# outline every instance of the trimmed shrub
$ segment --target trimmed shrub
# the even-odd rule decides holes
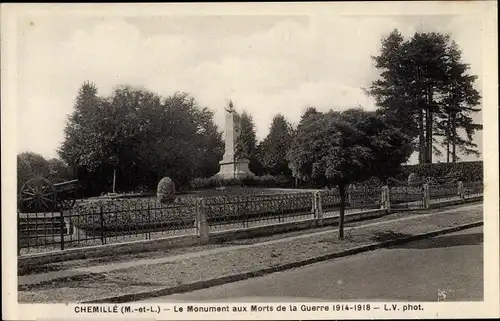
[[[168,177],[164,177],[159,181],[157,189],[157,198],[160,203],[165,204],[169,204],[175,201],[175,185],[173,181]]]

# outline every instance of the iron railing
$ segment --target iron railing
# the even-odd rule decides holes
[[[345,212],[348,213],[358,211],[363,211],[373,209],[380,208],[381,204],[382,187],[368,187],[365,186],[354,189],[347,189],[346,194]],[[320,191],[321,197],[321,206],[325,216],[337,215],[340,209],[341,199],[339,189],[332,189],[330,190],[324,190]]]
[[[195,217],[196,204],[192,202],[187,202],[171,204],[161,204],[153,198],[147,199],[125,199],[90,201],[79,201],[73,208],[50,213],[18,213],[18,247],[20,254],[88,246],[148,239],[190,234],[196,234]]]
[[[205,213],[207,218],[207,222],[211,231],[224,229],[245,228],[262,225],[267,225],[300,219],[311,218],[314,213],[312,193],[307,193],[272,194],[268,195],[250,195],[214,197],[209,197],[205,198]]]
[[[390,198],[391,208],[398,209],[419,209],[424,208],[424,191],[422,186],[394,186],[390,188]]]
[[[445,201],[455,200],[459,200],[461,196],[459,187],[459,183],[446,183],[442,184],[435,184],[429,185],[429,197],[430,203],[437,203]]]
[[[482,181],[477,181],[479,182],[464,182],[463,185],[464,193],[464,197],[467,198],[482,196],[484,187]]]
[[[139,199],[103,199],[78,201],[73,208],[51,213],[18,213],[18,251],[20,255],[32,253],[63,250],[69,248],[161,238],[166,236],[199,235],[201,215],[208,226],[208,232],[264,226],[307,219],[314,219],[319,209],[323,217],[339,215],[340,195],[337,189],[312,192],[292,192],[264,195],[259,194],[247,195],[215,196],[202,198],[182,197],[172,204],[161,204],[154,197]],[[391,209],[420,209],[432,203],[456,199],[463,200],[473,197],[481,196],[483,192],[483,182],[465,182],[467,183],[432,185],[425,188],[402,186],[389,188],[388,197]],[[387,208],[387,202],[383,187],[364,187],[346,191],[346,213],[361,212],[374,209]]]

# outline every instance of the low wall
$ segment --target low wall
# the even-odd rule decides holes
[[[194,246],[200,244],[198,235],[188,235],[184,236],[176,236],[147,240],[142,240],[123,243],[101,245],[67,249],[58,251],[33,254],[18,257],[18,266],[21,268],[28,266],[53,263],[70,260],[74,260],[118,255],[152,251],[157,250]]]
[[[293,222],[279,223],[271,225],[247,228],[237,229],[219,232],[210,233],[209,238],[209,243],[218,243],[222,242],[255,237],[272,235],[319,227],[324,226],[338,226],[339,222],[339,216],[334,216],[318,219],[306,219]],[[384,209],[375,210],[352,213],[347,213],[345,216],[345,222],[350,222],[376,218],[390,214]]]
[[[458,205],[466,203],[476,202],[481,201],[483,200],[483,196],[473,196],[475,197],[470,197],[463,199],[442,201],[434,203],[431,202],[429,205],[429,208],[438,208],[448,206]]]

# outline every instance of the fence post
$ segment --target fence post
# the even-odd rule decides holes
[[[209,229],[206,216],[205,209],[205,200],[202,198],[200,198],[197,203],[196,206],[196,223],[197,231],[200,243],[201,244],[207,244],[209,240]]]
[[[458,184],[458,194],[461,200],[464,201],[465,199],[465,193],[463,181],[459,181]]]
[[[423,185],[423,204],[425,209],[429,209],[430,207],[430,201],[429,188],[429,184],[427,183]]]
[[[101,240],[102,244],[105,244],[104,227],[104,218],[102,204],[100,204],[100,232]]]
[[[386,190],[386,197],[385,195],[386,202],[385,206],[387,213],[390,213],[391,211],[391,199],[390,188],[389,186],[385,186]]]
[[[322,219],[323,215],[321,201],[321,192],[319,191],[317,191],[313,194],[315,207],[314,219],[316,220],[316,224],[317,226],[321,226],[322,224]]]
[[[21,250],[21,226],[20,219],[21,219],[19,214],[21,213],[17,212],[17,243],[18,255],[20,254]]]
[[[65,223],[64,216],[63,212],[64,213],[63,209],[60,209],[60,231],[61,243],[60,241],[61,246],[61,250],[64,250],[64,231]]]
[[[72,235],[74,232],[74,228],[73,224],[70,219],[66,218],[64,218],[64,220],[66,228],[66,233],[64,234]]]
[[[316,191],[314,192],[312,192],[312,202],[311,213],[313,218],[316,218]]]
[[[323,218],[322,201],[321,192],[318,193],[318,198],[317,202],[318,206],[318,211],[319,215],[318,218],[321,219]]]
[[[380,205],[380,209],[385,209],[386,207],[386,186],[383,186],[381,192],[381,198]]]
[[[380,209],[385,209],[388,214],[390,211],[390,206],[389,191],[389,187],[387,186],[383,186],[382,188]]]
[[[147,225],[150,226],[151,226],[152,219],[151,221],[151,214],[150,203],[148,200],[147,205],[147,215],[148,219]],[[147,239],[151,239],[151,228],[149,228],[146,237]],[[154,229],[154,224],[153,227]]]

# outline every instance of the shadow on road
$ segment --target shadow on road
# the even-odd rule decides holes
[[[479,245],[483,243],[483,233],[475,233],[473,234],[447,235],[426,239],[420,241],[404,244],[397,245],[389,247],[390,248],[415,249],[445,248],[447,247],[475,245]]]

